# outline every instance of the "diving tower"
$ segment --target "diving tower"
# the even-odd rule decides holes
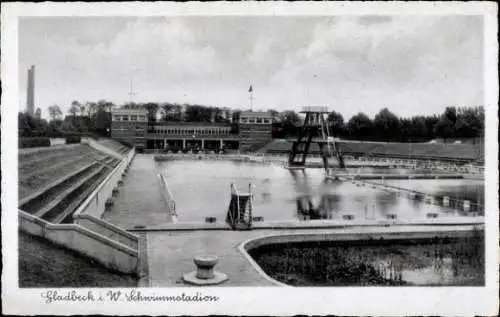
[[[226,218],[226,223],[231,226],[232,230],[246,230],[251,229],[252,223],[253,200],[255,188],[250,182],[248,192],[244,193],[239,192],[236,186],[233,181],[231,184],[231,198],[228,211]]]
[[[343,156],[334,138],[330,136],[329,128],[324,116],[325,114],[329,113],[328,108],[321,106],[305,106],[300,113],[305,113],[304,123],[300,129],[297,139],[293,142],[291,151],[289,156],[288,165],[290,169],[305,168],[306,159],[309,154],[310,146],[313,142],[317,143],[320,150],[324,168],[328,172],[329,167],[328,157],[336,156],[340,168],[345,168]]]

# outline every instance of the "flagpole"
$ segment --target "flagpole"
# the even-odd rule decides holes
[[[250,110],[254,109],[253,108],[253,92],[254,91],[250,92]]]

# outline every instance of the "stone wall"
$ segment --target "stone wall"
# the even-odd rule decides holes
[[[74,219],[74,223],[86,228],[111,239],[127,246],[135,250],[139,249],[138,248],[138,237],[106,221],[99,219],[87,214],[78,214]]]
[[[129,274],[137,274],[138,252],[130,247],[110,239],[98,233],[76,224],[52,224],[29,214],[23,211],[19,210],[19,226],[21,230],[29,234],[44,238],[55,244],[74,250],[95,260],[108,268]]]
[[[105,210],[106,200],[112,197],[112,192],[114,188],[118,186],[118,182],[122,179],[122,175],[131,162],[135,154],[135,150],[131,149],[122,160],[97,188],[78,208],[74,213],[74,217],[78,217],[79,214],[88,214],[100,219]]]

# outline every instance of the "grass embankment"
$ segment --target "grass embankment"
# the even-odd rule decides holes
[[[53,244],[38,237],[19,232],[19,287],[136,287],[138,282],[137,277],[110,270],[89,258],[72,251]]]

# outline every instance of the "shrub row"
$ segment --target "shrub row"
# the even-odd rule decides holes
[[[19,138],[19,140],[18,144],[19,148],[24,148],[43,147],[50,147],[51,143],[50,142],[50,138],[46,137],[21,137],[23,138]]]
[[[66,139],[66,144],[71,144],[80,143],[81,141],[81,137],[79,136],[67,136]]]

